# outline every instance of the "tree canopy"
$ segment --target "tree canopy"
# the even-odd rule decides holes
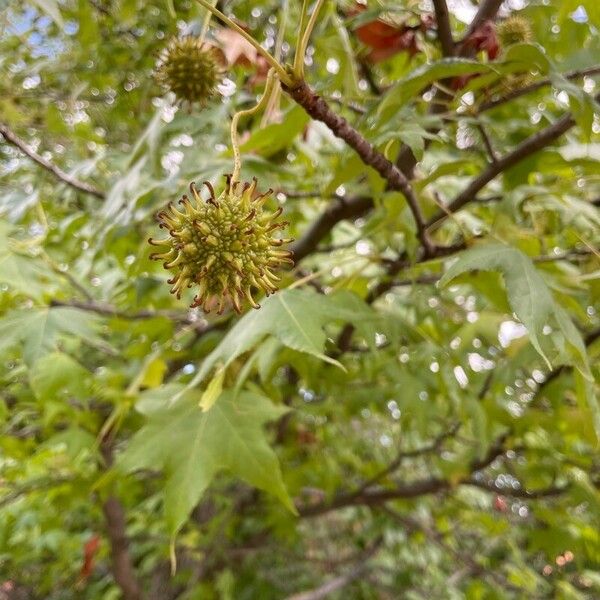
[[[8,1],[0,13],[0,380],[0,599],[113,599],[136,600],[255,599],[600,598],[600,405],[598,397],[600,338],[600,120],[598,102],[600,4],[595,0],[368,1],[54,0]]]

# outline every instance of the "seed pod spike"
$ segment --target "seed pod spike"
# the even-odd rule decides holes
[[[216,200],[215,192],[213,187],[211,183],[208,181],[204,181],[203,183],[207,188],[209,190],[210,196],[213,200]]]

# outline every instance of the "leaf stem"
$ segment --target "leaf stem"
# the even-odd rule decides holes
[[[296,51],[294,56],[293,71],[295,77],[299,79],[303,77],[303,68],[304,54],[300,52],[300,50],[302,39],[302,33],[304,29],[306,17],[308,9],[308,0],[303,0],[301,11],[296,47]]]
[[[218,9],[214,7],[206,0],[195,0],[208,10],[225,24],[238,33],[255,48],[258,53],[262,56],[275,71],[281,80],[287,85],[293,85],[292,79],[288,74],[283,66],[267,51],[248,33]]]
[[[231,139],[234,158],[234,167],[231,179],[232,183],[238,181],[241,169],[241,160],[237,130],[238,123],[241,117],[254,115],[268,104],[269,99],[274,88],[275,78],[275,71],[273,68],[269,70],[265,87],[262,97],[256,105],[249,109],[238,111],[233,117],[231,123]]]
[[[209,28],[211,19],[213,13],[209,10],[208,10],[203,21],[202,26],[200,33],[200,41],[203,43]],[[212,0],[212,5],[216,4],[215,0]]]
[[[296,49],[294,65],[294,75],[296,79],[300,81],[304,79],[304,59],[309,40],[317,20],[320,11],[324,3],[324,0],[317,0],[314,8],[307,25],[301,35],[300,41]],[[303,3],[303,12],[305,8]]]

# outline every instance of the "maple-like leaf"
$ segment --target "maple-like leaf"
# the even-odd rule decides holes
[[[545,337],[544,329],[551,321],[557,325],[569,347],[573,362],[585,373],[589,373],[586,350],[581,335],[562,307],[557,304],[544,280],[529,257],[516,248],[499,243],[488,243],[479,245],[461,253],[441,279],[438,285],[443,286],[462,273],[477,270],[484,270],[500,271],[504,276],[509,302],[513,311],[527,329],[531,343],[551,368],[550,362],[542,345],[542,341]]]
[[[263,306],[260,310],[249,312],[244,315],[203,362],[201,367],[190,383],[190,387],[199,385],[217,365],[228,366],[239,356],[251,349],[268,335],[273,336],[285,346],[294,350],[312,355],[331,364],[341,367],[340,363],[324,353],[324,347],[327,337],[323,327],[332,321],[343,321],[356,323],[359,328],[374,322],[376,315],[369,306],[351,292],[340,292],[330,295],[322,295],[307,289],[286,289],[260,302]]]
[[[169,530],[173,536],[178,532],[216,474],[224,470],[229,471],[248,483],[275,495],[294,513],[295,508],[285,488],[277,457],[267,442],[262,428],[265,423],[276,419],[287,412],[287,408],[274,405],[268,398],[253,392],[243,391],[236,395],[231,391],[225,391],[207,411],[199,405],[202,393],[197,390],[186,391],[170,408],[163,402],[141,402],[137,408],[148,416],[147,424],[133,437],[130,444],[117,462],[117,468],[126,471],[145,469],[163,469],[167,477],[164,495],[165,513]]]

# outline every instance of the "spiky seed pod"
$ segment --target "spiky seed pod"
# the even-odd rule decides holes
[[[263,205],[273,191],[256,196],[256,178],[250,183],[232,182],[229,175],[224,192],[217,198],[210,183],[204,182],[210,195],[207,201],[202,199],[193,182],[190,186],[192,199],[185,195],[180,201],[181,211],[171,203],[157,215],[160,227],[168,230],[170,236],[161,240],[148,240],[152,245],[165,247],[165,250],[151,255],[151,259],[164,261],[164,268],[171,270],[174,276],[167,281],[172,285],[171,292],[180,298],[183,289],[197,286],[198,291],[190,307],[202,307],[206,313],[217,303],[219,315],[229,302],[239,314],[245,301],[255,308],[260,308],[253,295],[263,291],[267,296],[277,291],[277,282],[281,279],[273,272],[284,264],[293,265],[292,253],[281,248],[292,240],[273,237],[274,232],[287,226],[287,222],[276,222],[283,209],[272,212],[263,211]]]
[[[211,98],[217,94],[217,87],[222,82],[225,71],[225,59],[221,50],[215,47],[202,42],[200,38],[192,36],[188,36],[180,38],[174,37],[163,50],[160,55],[155,70],[155,77],[158,83],[166,90],[173,92],[179,102],[191,104],[197,102],[203,105]]]
[[[533,41],[533,33],[529,22],[526,18],[516,15],[508,18],[502,22],[497,27],[497,32],[498,38],[502,46],[504,47],[520,43],[527,43]]]
[[[520,43],[527,43],[533,41],[533,33],[529,22],[526,18],[516,15],[508,18],[498,25],[497,30],[497,35],[503,48]],[[503,94],[508,94],[530,84],[534,80],[532,75],[527,69],[525,72],[509,74],[502,79],[499,85],[499,91]]]

